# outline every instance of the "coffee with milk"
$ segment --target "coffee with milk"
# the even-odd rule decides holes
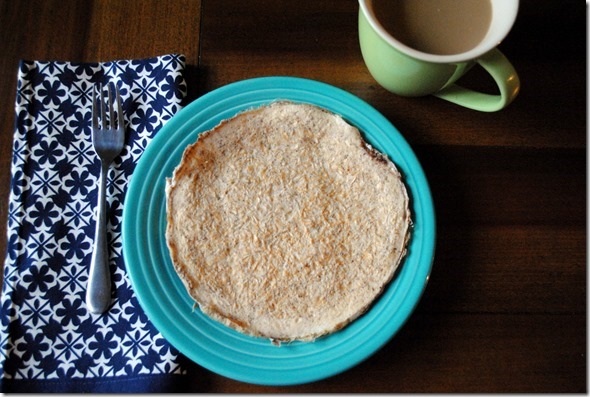
[[[372,0],[367,3],[372,9],[376,19],[391,36],[400,42],[416,50],[430,54],[445,55],[460,54],[475,48],[483,39],[488,31],[492,18],[492,6],[490,0]]]

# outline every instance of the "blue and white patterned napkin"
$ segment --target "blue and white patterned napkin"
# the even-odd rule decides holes
[[[167,342],[152,325],[138,304],[125,269],[121,238],[121,221],[125,194],[136,163],[160,127],[179,110],[186,93],[184,76],[185,58],[181,55],[172,54],[147,59],[92,63],[22,61],[19,68],[16,98],[16,119],[12,165],[12,179],[8,213],[8,238],[0,312],[0,387],[2,392],[149,392],[172,392],[182,386],[186,371],[186,359]],[[100,164],[91,143],[91,93],[97,83],[117,83],[123,100],[127,136],[125,148],[112,164],[107,185],[108,221],[111,273],[114,286],[112,306],[105,315],[90,314],[85,305],[85,292],[94,236],[97,192]]]

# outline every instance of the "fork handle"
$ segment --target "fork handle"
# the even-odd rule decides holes
[[[109,165],[101,161],[101,169],[98,198],[98,214],[96,224],[94,244],[92,257],[86,294],[86,303],[90,312],[97,314],[104,313],[110,304],[111,300],[111,284],[109,264],[109,254],[107,242],[106,223],[106,182]]]

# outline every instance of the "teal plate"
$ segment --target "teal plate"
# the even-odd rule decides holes
[[[432,265],[435,242],[435,216],[429,187],[421,166],[409,145],[393,125],[375,109],[354,95],[324,83],[292,77],[265,77],[236,82],[208,93],[187,106],[165,124],[145,150],[134,172],[127,194],[123,217],[123,246],[125,262],[135,292],[142,307],[153,324],[172,345],[191,360],[216,373],[244,382],[268,385],[288,385],[305,383],[329,377],[348,369],[370,356],[392,338],[410,316],[425,289]],[[179,163],[185,148],[197,140],[198,134],[214,127],[221,121],[247,109],[256,107],[281,99],[313,104],[338,114],[361,130],[366,140],[393,160],[402,173],[410,192],[413,227],[407,255],[398,274],[371,308],[362,316],[340,331],[312,342],[296,342],[275,346],[267,339],[246,336],[210,319],[198,310],[173,268],[165,240],[166,217],[165,180]]]

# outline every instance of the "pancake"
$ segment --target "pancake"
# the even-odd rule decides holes
[[[175,270],[202,312],[214,319],[245,334],[281,341],[309,341],[341,329],[366,311],[390,281],[405,255],[411,227],[408,194],[399,172],[391,161],[364,141],[359,130],[335,114],[312,105],[281,101],[240,113],[199,136],[197,141],[185,149],[180,163],[166,182],[167,216],[166,240]]]

